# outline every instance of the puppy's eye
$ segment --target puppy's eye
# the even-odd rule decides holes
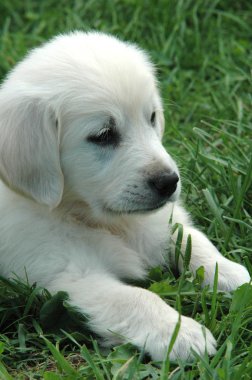
[[[115,126],[116,125],[115,120],[111,117],[107,123],[105,123],[103,128],[95,135],[93,135],[89,136],[87,140],[92,143],[101,146],[114,146],[118,145],[120,138],[119,133],[116,131]]]
[[[151,118],[150,121],[153,127],[154,125],[155,127],[156,116],[156,112],[154,112],[151,114]]]

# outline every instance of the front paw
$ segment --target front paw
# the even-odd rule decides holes
[[[243,284],[250,282],[251,278],[246,268],[239,264],[224,258],[218,262],[218,289],[224,291],[232,291],[234,290]],[[215,268],[215,264],[210,269],[205,268],[205,284],[210,284],[210,286],[213,286],[214,280]]]
[[[182,316],[180,328],[175,342],[169,357],[171,361],[183,360],[192,361],[194,357],[193,350],[202,357],[206,351],[210,356],[215,354],[216,350],[216,341],[211,332],[206,328],[190,318]],[[157,331],[154,331],[148,336],[145,348],[155,361],[163,361],[166,357],[170,340],[176,324],[168,324],[165,326],[158,326]]]
[[[249,274],[246,268],[243,266],[234,262],[225,259],[225,261],[219,265],[218,274],[218,288],[221,290],[228,291],[232,291],[234,290],[243,284],[246,283],[250,282],[251,279]]]

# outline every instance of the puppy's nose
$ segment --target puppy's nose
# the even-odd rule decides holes
[[[148,180],[148,183],[151,189],[156,192],[159,196],[163,198],[167,198],[171,196],[175,191],[177,187],[177,183],[179,179],[178,175],[175,172],[171,173],[166,171],[159,173],[159,174],[152,177]]]

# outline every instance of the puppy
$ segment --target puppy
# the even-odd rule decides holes
[[[149,353],[154,360],[164,360],[179,314],[151,291],[125,284],[124,279],[142,279],[151,267],[167,263],[167,247],[171,249],[171,263],[174,259],[174,245],[171,240],[171,227],[169,220],[183,225],[182,256],[189,236],[192,240],[190,268],[194,273],[202,265],[205,270],[204,284],[213,284],[216,263],[218,263],[218,286],[220,290],[229,291],[250,280],[247,270],[242,266],[223,257],[205,236],[193,226],[188,215],[179,203],[181,181],[177,165],[161,144],[164,127],[162,104],[158,91],[154,68],[147,55],[139,48],[109,35],[93,32],[87,33],[77,32],[66,35],[61,35],[31,52],[8,76],[0,89],[0,173],[2,180],[0,187],[0,275],[10,276],[14,273],[23,278],[27,271],[30,282],[35,281],[53,293],[62,290],[67,291],[71,302],[89,317],[89,325],[109,346],[128,341]],[[190,360],[193,356],[191,348],[201,355],[207,350],[209,355],[214,354],[216,343],[211,332],[190,318],[182,316],[179,333],[170,355],[171,360],[183,359]],[[182,259],[179,264],[182,271]]]

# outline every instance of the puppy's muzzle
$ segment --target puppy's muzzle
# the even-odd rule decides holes
[[[148,179],[148,185],[151,189],[159,198],[164,199],[168,199],[176,190],[179,179],[178,175],[174,172],[173,173],[166,171],[164,171],[157,174]]]

